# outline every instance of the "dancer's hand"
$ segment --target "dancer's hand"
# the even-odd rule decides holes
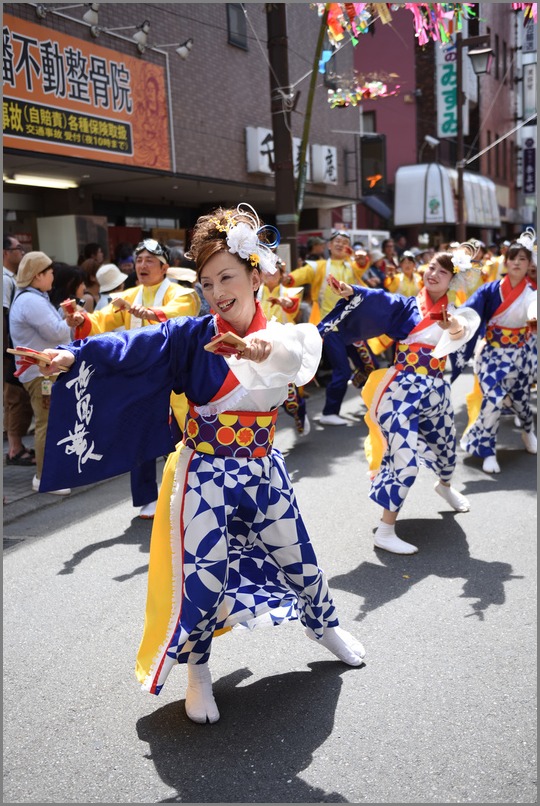
[[[70,313],[66,314],[65,319],[67,325],[71,328],[79,327],[82,326],[85,320],[83,313],[77,311],[74,313]]]
[[[294,301],[287,297],[269,297],[268,302],[272,305],[279,305],[282,309],[286,311],[292,309],[294,306]]]
[[[438,325],[444,330],[447,330],[451,339],[456,340],[463,337],[465,330],[465,323],[462,317],[454,316],[451,314],[446,314],[444,320],[438,321]]]
[[[66,371],[72,366],[75,361],[75,357],[74,354],[67,350],[60,350],[48,348],[42,351],[47,354],[51,360],[51,364],[44,366],[40,366],[40,372],[45,376],[53,376]]]
[[[338,295],[346,299],[353,295],[353,288],[348,284],[342,281],[337,280],[333,275],[329,274],[327,280],[327,282],[331,289]]]
[[[250,338],[248,336],[246,339],[247,344],[245,348],[237,353],[237,357],[259,363],[267,359],[271,353],[272,347],[271,342],[265,339],[257,337]]]

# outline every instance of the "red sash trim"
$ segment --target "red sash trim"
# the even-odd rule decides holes
[[[417,333],[433,324],[433,321],[428,314],[435,313],[441,313],[443,307],[448,308],[448,297],[445,295],[435,302],[432,301],[425,287],[420,290],[416,298],[422,318],[422,319],[412,330],[409,335]]]
[[[268,321],[258,301],[255,302],[256,307],[255,314],[249,327],[245,335],[261,330],[266,329]],[[221,387],[214,397],[209,402],[215,402],[228,394],[237,386],[239,386],[239,382],[230,369]],[[228,332],[234,332],[238,335],[232,326],[228,323],[218,314],[214,316],[217,335],[222,335]]]
[[[518,298],[528,285],[526,276],[523,278],[517,286],[512,287],[509,277],[507,276],[500,282],[500,292],[503,300],[492,316],[495,316],[507,310],[514,301]]]

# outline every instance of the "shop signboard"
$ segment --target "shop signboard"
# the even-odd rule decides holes
[[[166,171],[171,170],[171,156],[165,71],[162,67],[50,28],[5,14],[3,20],[3,141],[5,148],[149,168]]]

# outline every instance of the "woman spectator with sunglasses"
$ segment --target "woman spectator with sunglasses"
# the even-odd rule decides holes
[[[178,285],[167,277],[170,259],[168,249],[154,239],[146,239],[138,244],[135,250],[135,266],[137,277],[137,285],[116,294],[108,305],[90,314],[79,312],[67,317],[67,324],[76,328],[75,337],[79,339],[116,330],[123,327],[127,330],[134,330],[150,324],[157,324],[172,318],[198,315],[200,308],[200,300],[195,290]],[[157,500],[156,460],[151,460],[138,465],[131,473],[131,488],[133,505],[140,508],[139,517],[149,519],[154,517]],[[184,397],[171,394],[171,407],[180,428],[183,428],[187,405]]]

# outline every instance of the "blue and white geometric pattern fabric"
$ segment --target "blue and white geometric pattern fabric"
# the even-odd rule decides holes
[[[379,470],[372,482],[369,495],[377,504],[390,511],[399,511],[418,474],[420,464],[427,466],[444,482],[449,482],[454,472],[456,461],[456,446],[454,414],[450,398],[450,387],[445,379],[402,372],[392,381],[382,396],[377,408],[376,415],[387,445]]]
[[[533,374],[533,366],[536,360],[535,352],[528,344],[520,348],[493,349],[488,343],[482,350],[477,368],[479,381],[482,392],[482,403],[478,418],[466,432],[463,438],[465,448],[469,454],[484,458],[496,454],[496,442],[501,413],[504,407],[503,401],[508,396],[510,400],[510,408],[519,417],[523,429],[528,432],[533,430],[533,413],[531,405],[531,385]]]
[[[204,663],[208,660],[214,630],[237,625],[251,626],[260,618],[274,624],[298,618],[320,637],[325,626],[338,626],[338,621],[324,574],[318,566],[315,554],[300,514],[282,456],[275,448],[268,457],[253,459],[214,457],[182,448],[179,466],[188,458],[187,471],[183,484],[180,533],[183,544],[183,588],[179,605],[179,617],[167,650],[168,657],[179,662]]]

